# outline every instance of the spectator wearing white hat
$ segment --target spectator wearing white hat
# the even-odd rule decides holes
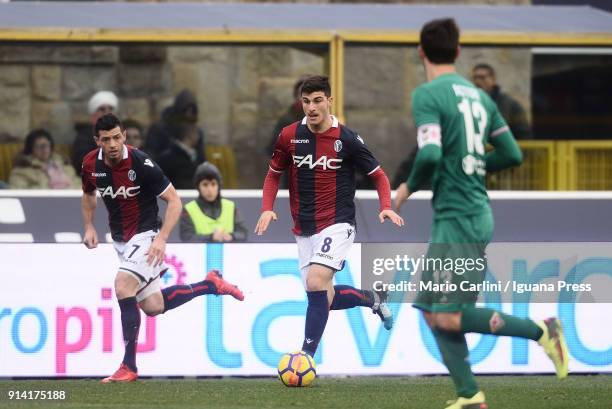
[[[73,143],[72,164],[76,171],[80,176],[83,157],[92,150],[97,148],[94,138],[93,126],[100,117],[109,113],[114,113],[118,110],[119,104],[118,98],[113,92],[103,90],[96,93],[88,100],[88,111],[90,115],[90,121],[75,124],[75,129],[77,134]]]

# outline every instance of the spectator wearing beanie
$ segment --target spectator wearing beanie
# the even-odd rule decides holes
[[[89,122],[82,122],[75,124],[75,129],[77,133],[73,143],[72,164],[77,174],[81,174],[82,161],[85,155],[91,151],[97,148],[94,138],[94,126],[98,118],[109,113],[114,113],[118,110],[119,104],[117,96],[111,91],[99,91],[92,96],[88,103]]]

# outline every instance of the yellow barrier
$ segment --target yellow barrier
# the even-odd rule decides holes
[[[15,157],[23,148],[23,143],[5,143],[0,145],[0,180],[4,181],[8,183],[8,180],[13,166],[13,162]]]
[[[612,141],[570,141],[564,142],[566,145],[568,184],[568,190],[612,190]]]
[[[488,175],[487,180],[488,188],[496,190],[612,190],[612,141],[594,141],[590,140],[582,141],[518,141],[524,156],[523,164],[519,167]]]
[[[228,145],[206,145],[205,148],[207,161],[218,167],[223,179],[223,188],[238,188],[238,178],[235,157],[232,147]]]
[[[554,190],[556,181],[554,165],[555,157],[555,141],[518,141],[523,153],[523,164],[519,167],[514,168],[495,173],[489,174],[487,178],[487,188],[495,190]]]

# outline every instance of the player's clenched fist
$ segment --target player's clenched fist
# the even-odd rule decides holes
[[[259,219],[255,228],[255,233],[258,235],[262,235],[267,229],[271,221],[275,221],[277,220],[277,216],[275,212],[273,211],[268,210],[263,212],[262,213]]]
[[[92,249],[97,247],[98,243],[99,243],[96,230],[92,228],[89,228],[85,230],[83,242],[88,249]]]

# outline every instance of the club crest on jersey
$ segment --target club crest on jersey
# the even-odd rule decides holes
[[[322,167],[323,170],[331,169],[335,170],[341,168],[341,163],[344,159],[329,158],[325,155],[320,157],[313,162],[313,154],[303,156],[293,155],[293,162],[298,168],[307,166],[309,169],[313,169],[318,166]]]
[[[136,172],[132,169],[130,169],[128,173],[128,179],[133,182],[136,178]]]
[[[101,197],[105,197],[109,196],[113,199],[120,197],[124,199],[131,197],[137,196],[140,192],[139,193],[140,186],[129,187],[121,186],[115,191],[112,186],[107,186],[106,188],[100,187],[96,189],[100,192]]]
[[[335,152],[340,152],[342,149],[342,144],[341,140],[336,140],[334,144],[334,148]]]

